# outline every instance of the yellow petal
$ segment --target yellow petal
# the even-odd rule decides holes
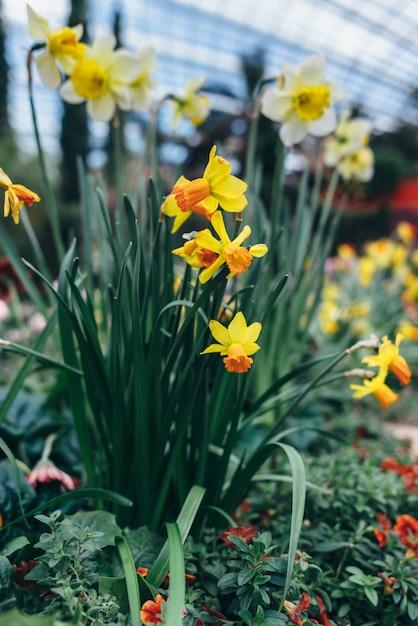
[[[240,310],[235,316],[228,326],[228,329],[233,343],[242,343],[243,338],[244,338],[247,331],[247,326],[245,318],[242,312]]]
[[[214,339],[225,348],[231,343],[231,338],[227,328],[219,322],[215,320],[211,320],[209,323],[209,328],[211,332]]]

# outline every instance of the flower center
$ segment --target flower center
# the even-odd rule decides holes
[[[245,247],[240,247],[232,243],[231,244],[225,245],[222,250],[222,256],[225,260],[228,267],[231,272],[236,273],[240,273],[246,271],[250,266],[252,261],[252,257],[249,252]]]
[[[229,346],[227,352],[227,356],[223,360],[225,367],[229,372],[240,373],[244,373],[248,371],[251,366],[253,362],[252,358],[247,356],[243,347],[242,344],[234,343]]]
[[[72,73],[71,78],[75,91],[82,97],[88,99],[95,99],[107,93],[108,89],[108,78],[106,73],[102,67],[93,59],[80,59],[76,64]]]
[[[208,249],[201,247],[197,247],[196,254],[201,266],[206,268],[213,264],[218,257],[216,253]]]
[[[85,45],[78,42],[76,35],[72,29],[68,27],[58,29],[48,37],[48,48],[52,55],[64,54],[74,58],[81,58],[85,52]]]
[[[330,89],[325,85],[303,87],[296,92],[293,104],[300,119],[308,121],[313,121],[322,117],[325,108],[329,108],[330,104]]]
[[[180,186],[176,185],[174,186],[173,191],[177,204],[183,212],[189,211],[197,204],[209,196],[211,192],[211,188],[209,182],[204,178],[198,178]]]

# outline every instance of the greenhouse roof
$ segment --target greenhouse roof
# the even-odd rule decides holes
[[[376,128],[388,129],[400,120],[417,121],[418,101],[411,96],[418,87],[418,3],[414,0],[318,0],[239,0],[209,0],[204,3],[198,0],[87,0],[90,38],[112,29],[115,11],[121,11],[122,41],[127,48],[136,49],[148,44],[154,45],[158,55],[158,67],[155,75],[158,97],[172,91],[181,93],[186,82],[197,75],[205,75],[207,86],[227,91],[239,98],[245,97],[246,85],[241,69],[241,56],[262,49],[265,53],[265,75],[271,77],[280,74],[281,63],[297,64],[310,54],[321,51],[328,61],[327,77],[339,83],[348,91],[347,106],[361,105],[370,116]],[[21,120],[27,118],[29,109],[23,96],[25,81],[25,50],[32,44],[27,31],[25,2],[21,0],[3,0],[3,16],[10,38],[8,45],[13,81],[11,92],[12,120],[16,127],[21,127]],[[70,9],[70,1],[31,0],[31,6],[47,18],[53,27],[66,23]],[[47,92],[43,87],[38,89],[37,96],[40,106],[56,107],[57,95]]]

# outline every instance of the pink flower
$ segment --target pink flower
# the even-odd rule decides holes
[[[81,484],[81,481],[71,476],[58,468],[49,460],[43,460],[41,459],[30,473],[26,477],[27,481],[35,490],[38,484],[43,484],[55,481],[60,483],[60,491],[65,493],[65,490],[72,491]]]

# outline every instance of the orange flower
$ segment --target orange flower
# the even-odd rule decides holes
[[[145,577],[148,575],[149,571],[149,569],[145,567],[138,567],[135,571],[143,577]]]
[[[398,394],[393,391],[385,382],[387,372],[387,368],[381,367],[378,374],[372,380],[366,379],[363,380],[363,385],[351,384],[349,387],[355,391],[353,395],[354,398],[361,398],[369,394],[373,393],[379,403],[381,408],[383,409],[387,407],[398,399]]]
[[[381,468],[386,471],[393,471],[402,477],[404,481],[406,491],[413,494],[418,492],[418,464],[401,464],[394,459],[390,457],[381,462]]]
[[[367,356],[362,359],[362,362],[370,366],[377,366],[389,369],[398,379],[401,385],[404,385],[409,383],[411,379],[411,371],[404,357],[399,354],[399,346],[404,337],[400,333],[397,333],[395,344],[388,340],[387,336],[383,337],[382,342],[378,350],[378,355]]]
[[[30,473],[26,477],[27,482],[35,489],[36,489],[38,485],[46,483],[55,482],[59,483],[61,492],[65,492],[65,490],[71,491],[81,485],[81,481],[73,477],[56,467],[54,463],[48,459],[48,460],[41,459]]]
[[[388,517],[384,514],[377,512],[376,517],[381,528],[374,528],[374,534],[378,542],[380,548],[386,546],[388,536],[391,529],[392,525]]]
[[[418,520],[407,514],[405,514],[398,517],[393,530],[399,534],[401,542],[408,550],[407,555],[418,559]]]
[[[140,618],[143,624],[154,624],[163,623],[162,614],[162,604],[167,601],[159,594],[155,597],[155,601],[149,600],[144,603],[141,608],[140,614]]]
[[[300,613],[308,608],[310,604],[310,600],[307,593],[303,593],[299,602],[297,605],[289,601],[285,601],[283,606],[288,614],[290,621],[295,624],[302,625],[302,621],[300,617]]]
[[[325,607],[323,602],[320,596],[316,595],[316,599],[318,604],[319,611],[320,611],[318,616],[317,617],[318,622],[319,620],[319,624],[321,624],[324,626],[332,626],[331,622],[329,621]]]
[[[258,533],[257,529],[252,527],[238,526],[228,530],[224,532],[220,535],[220,539],[224,542],[227,547],[232,547],[234,544],[227,538],[230,536],[236,536],[240,538],[247,543],[253,539]]]
[[[39,202],[40,198],[37,194],[24,186],[19,184],[13,184],[11,180],[1,167],[0,170],[0,188],[5,189],[4,210],[4,217],[7,217],[11,211],[13,220],[17,225],[19,222],[19,212],[23,207],[25,203],[29,206],[32,206],[33,202]]]
[[[390,595],[392,594],[394,590],[394,586],[397,580],[395,577],[391,576],[385,576],[383,572],[378,572],[378,576],[382,578],[384,583],[384,592],[383,590],[384,595]]]

